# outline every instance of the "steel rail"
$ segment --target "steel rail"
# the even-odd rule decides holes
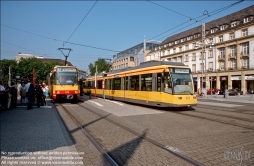
[[[119,164],[117,164],[117,163],[104,149],[89,133],[84,129],[80,123],[62,104],[60,104],[60,105],[64,110],[67,114],[74,122],[81,130],[87,137],[95,146],[102,154],[106,156],[110,163],[115,166],[119,166]]]
[[[202,166],[202,164],[182,154],[172,150],[166,146],[160,143],[145,136],[140,135],[139,133],[119,123],[113,120],[108,118],[107,116],[106,118],[103,118],[106,120],[122,128],[135,135],[140,137],[156,146],[165,150],[187,161],[188,162],[193,164],[194,165],[198,166]],[[99,117],[103,117],[104,116],[92,110],[91,109],[79,104],[78,105],[82,107],[99,116]]]

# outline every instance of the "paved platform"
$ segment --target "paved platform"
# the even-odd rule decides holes
[[[218,101],[225,102],[242,103],[247,103],[254,104],[254,94],[249,94],[247,95],[227,96],[227,98],[224,98],[224,95],[206,95],[206,96],[202,98],[203,97],[198,97],[198,101],[202,101],[199,103],[202,103],[204,101],[209,102],[213,102]]]
[[[64,126],[64,125],[52,103],[48,103],[48,105],[37,108],[35,105],[32,110],[27,110],[25,105],[18,105],[18,107],[9,110],[1,111],[1,165],[70,165],[83,165],[81,154],[76,149]]]

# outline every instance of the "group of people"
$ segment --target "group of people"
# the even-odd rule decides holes
[[[46,105],[46,103],[45,98],[48,97],[48,87],[45,83],[39,84],[36,80],[35,85],[30,82],[30,80],[27,80],[26,85],[24,81],[21,82],[21,85],[19,89],[19,93],[21,98],[20,100],[21,104],[27,104],[27,109],[32,109],[33,106],[36,102],[36,106],[39,107],[42,105]],[[0,102],[1,108],[6,109],[15,108],[17,105],[17,93],[18,95],[17,89],[13,81],[11,84],[11,87],[10,87],[6,85],[1,81],[0,82]]]
[[[5,109],[16,108],[17,106],[17,89],[14,83],[15,82],[11,82],[11,86],[9,86],[2,81],[0,81],[0,105],[1,109]]]

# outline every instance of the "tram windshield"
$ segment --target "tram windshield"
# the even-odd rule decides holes
[[[57,75],[57,82],[56,80],[57,84],[63,85],[66,85],[77,84],[77,72],[58,72]]]
[[[165,90],[166,93],[175,94],[194,94],[193,86],[193,82],[192,75],[189,73],[171,73],[170,76],[167,72],[165,82],[166,83]]]
[[[172,79],[172,84],[174,88],[173,89],[173,94],[192,94],[194,93],[193,88],[193,81],[191,75],[192,74],[178,74],[172,73],[171,76],[172,76],[171,81]]]

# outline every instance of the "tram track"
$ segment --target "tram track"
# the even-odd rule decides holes
[[[192,117],[200,119],[203,119],[215,122],[219,122],[220,123],[229,125],[238,127],[242,127],[242,128],[254,130],[254,126],[252,126],[241,124],[235,122],[234,119],[236,120],[240,120],[244,121],[247,119],[245,118],[236,118],[235,116],[233,120],[232,120],[224,120],[212,118],[205,116],[191,114],[185,113],[183,113],[187,111],[182,111],[180,112],[173,112],[180,115],[182,115]],[[199,111],[195,111],[192,113],[200,113],[209,114],[215,116],[220,116],[222,115],[217,114],[208,113]],[[223,115],[221,116],[228,118],[231,118],[232,119],[232,116]],[[252,121],[248,119],[249,122],[254,122]]]
[[[122,129],[136,136],[140,137],[153,145],[170,153],[185,161],[194,165],[199,165],[197,166],[203,165],[196,161],[180,153],[169,148],[169,146],[164,145],[152,139],[147,137],[146,134],[141,134],[137,132],[132,129],[125,126],[116,121],[113,120],[108,117],[97,112],[83,105],[77,104],[79,106],[85,109],[94,114],[100,118],[104,118],[102,119],[105,120]],[[121,163],[118,159],[114,157],[114,154],[110,153],[100,142],[100,141],[88,131],[82,127],[82,123],[69,111],[68,110],[64,105],[60,104],[60,105],[67,114],[75,123],[89,139],[103,155],[107,156],[108,159],[112,165],[121,165]]]
[[[252,110],[244,109],[236,109],[235,107],[233,112],[232,108],[227,108],[223,107],[223,111],[221,108],[208,106],[206,106],[208,105],[204,106],[199,105],[195,107],[199,108],[203,108],[210,109],[218,111],[225,112],[237,113],[241,114],[254,115],[254,113],[248,113]],[[246,105],[249,106],[251,105]]]

